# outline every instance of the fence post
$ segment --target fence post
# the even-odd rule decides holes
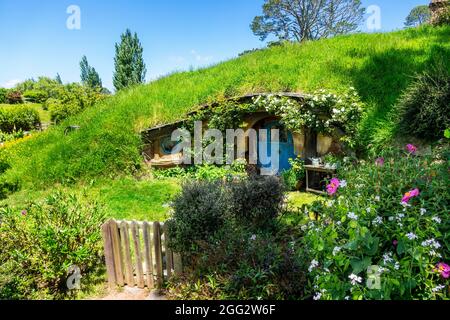
[[[158,222],[154,222],[153,225],[153,236],[155,251],[156,276],[157,284],[157,288],[160,289],[162,288],[164,278],[163,277],[162,255],[160,223]]]
[[[153,288],[154,284],[153,273],[153,268],[152,249],[150,239],[150,229],[149,231],[150,226],[148,222],[144,221],[142,225],[143,226],[144,248],[145,251],[144,256],[146,268],[145,273],[146,271],[146,282],[147,286],[149,289]]]
[[[109,220],[102,225],[102,234],[104,246],[105,261],[107,270],[107,275],[109,287],[112,289],[116,286],[116,273],[114,265],[114,261],[112,241],[111,236],[109,224],[110,225]]]
[[[134,272],[132,267],[131,252],[130,240],[129,233],[129,227],[128,222],[124,221],[123,220],[120,224],[120,228],[121,236],[123,240],[124,247],[125,269],[124,267],[125,273],[125,278],[127,285],[132,287],[135,285],[134,276]]]
[[[112,243],[114,254],[114,262],[116,274],[116,281],[119,286],[124,286],[123,267],[122,251],[121,247],[120,238],[117,222],[113,220],[110,220],[109,224],[111,235]]]
[[[172,276],[173,262],[173,256],[168,244],[169,240],[168,224],[166,222],[163,227],[164,237],[164,244],[166,260],[167,274],[168,279]]]
[[[133,221],[131,225],[132,235],[134,243],[135,257],[136,266],[137,286],[140,288],[144,288],[145,284],[144,285],[143,272],[142,258],[141,251],[141,244],[140,239],[139,226],[137,222]]]

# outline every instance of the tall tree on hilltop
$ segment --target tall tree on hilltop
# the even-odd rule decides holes
[[[365,9],[361,7],[361,0],[265,0],[263,7],[263,15],[255,17],[251,25],[251,29],[255,35],[259,36],[262,41],[266,39],[269,35],[273,35],[280,40],[289,40],[301,42],[308,40],[313,40],[348,33],[357,29],[363,18]]]
[[[85,85],[92,88],[102,88],[102,82],[99,75],[94,68],[89,65],[88,61],[86,56],[83,56],[81,62],[80,61],[81,77],[81,82]]]
[[[114,87],[118,91],[133,85],[144,83],[147,70],[143,58],[143,49],[136,33],[133,35],[128,28],[125,33],[121,35],[121,40],[120,45],[116,43],[115,48],[116,52],[114,61],[115,63],[115,70],[113,80]]]
[[[55,79],[58,84],[63,84],[62,80],[59,73],[57,73],[57,75]]]
[[[413,8],[409,14],[406,19],[405,26],[410,27],[420,26],[421,25],[428,22],[429,21],[431,17],[431,13],[430,9],[428,5],[423,5]]]

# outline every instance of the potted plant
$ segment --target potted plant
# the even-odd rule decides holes
[[[324,157],[323,161],[325,165],[325,168],[330,169],[337,169],[339,164],[339,159],[333,155],[332,154],[328,154]]]

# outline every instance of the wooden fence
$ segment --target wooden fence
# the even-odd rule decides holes
[[[126,286],[142,288],[161,288],[164,281],[169,279],[174,274],[181,274],[182,270],[181,257],[170,250],[167,243],[168,236],[168,232],[164,223],[156,222],[146,222],[109,220],[102,227],[102,234],[103,238],[108,280],[110,287],[122,286]]]

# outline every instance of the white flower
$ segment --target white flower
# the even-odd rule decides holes
[[[420,210],[420,214],[423,216],[427,211],[425,208],[421,208]]]
[[[342,248],[337,246],[333,249],[333,256],[335,256],[340,252]]]
[[[311,271],[319,265],[319,264],[317,260],[313,259],[311,262],[311,264],[308,269],[309,272],[313,272]]]
[[[394,220],[394,216],[393,218],[392,216],[388,218],[389,221],[393,221]]]
[[[386,253],[383,256],[384,264],[386,265],[388,263],[393,261],[392,257],[392,253],[390,252]]]
[[[342,222],[341,221],[337,221],[336,224],[339,226],[341,226]]]
[[[343,299],[348,300],[350,300],[350,298],[351,297],[347,296]]]
[[[442,222],[440,218],[437,216],[433,217],[432,219],[430,219],[438,224],[440,224]]]
[[[431,290],[433,291],[431,292],[437,293],[435,292],[441,291],[446,288],[444,285],[439,285]]]
[[[303,225],[302,227],[301,225],[301,229],[302,231],[306,231],[307,229],[307,225]]]
[[[354,274],[351,274],[349,277],[349,278],[351,281],[351,283],[353,286],[357,284],[362,282],[362,278]]]
[[[437,249],[441,248],[441,244],[434,239],[431,239],[424,241],[420,244],[424,247],[431,247],[435,249]]]
[[[336,200],[333,200],[329,201],[326,203],[327,207],[332,207],[334,205],[335,201]]]
[[[399,270],[400,266],[399,262],[395,262],[394,268],[395,270]]]
[[[347,216],[349,219],[356,220],[358,219],[358,216],[353,212],[349,212]]]
[[[257,235],[253,234],[250,239],[250,240],[255,241],[256,240],[256,236]]]
[[[315,300],[320,300],[322,296],[322,293],[319,292],[317,293],[316,294],[313,298]]]
[[[345,180],[341,180],[340,183],[340,187],[345,188],[343,187],[347,187],[347,181]]]
[[[384,222],[383,221],[382,217],[378,216],[372,221],[372,224],[376,225],[380,225]]]
[[[369,206],[367,209],[366,207],[366,212],[369,213],[371,212],[371,208]]]
[[[414,240],[418,238],[417,235],[413,234],[415,233],[409,232],[411,233],[406,234],[406,237],[410,240]]]
[[[380,196],[376,195],[378,196],[375,196],[375,201],[379,202],[381,200]]]

